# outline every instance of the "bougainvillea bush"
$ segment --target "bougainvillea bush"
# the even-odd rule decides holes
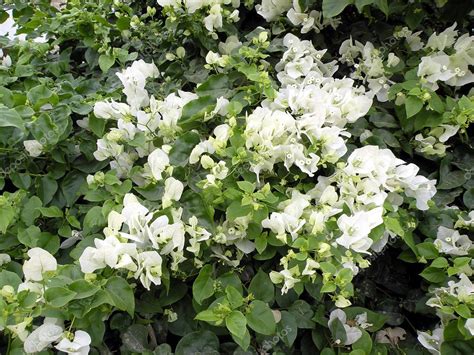
[[[474,149],[470,124],[474,122],[474,36],[470,34],[474,20],[474,4],[469,0],[244,0],[113,0],[25,1],[5,0],[0,11],[0,22],[14,26],[0,40],[0,353],[5,354],[282,354],[366,355],[399,354],[474,354],[473,232],[474,228]]]

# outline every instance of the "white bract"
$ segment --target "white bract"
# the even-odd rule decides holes
[[[91,339],[90,335],[86,332],[80,330],[76,331],[72,340],[67,339],[69,338],[64,338],[54,347],[58,350],[64,352],[69,355],[85,355],[89,354]]]
[[[418,332],[418,336],[417,338],[420,343],[432,354],[437,355],[441,354],[440,351],[441,345],[444,339],[443,335],[444,329],[442,328],[435,328],[431,333],[425,332]]]
[[[26,140],[22,142],[29,155],[33,157],[37,157],[41,155],[43,152],[43,148],[44,148],[42,144],[36,140]]]
[[[41,248],[37,247],[29,250],[28,252],[29,260],[25,261],[23,266],[23,270],[25,281],[42,281],[44,273],[52,271],[56,271],[57,267],[57,262],[55,258],[47,251]]]
[[[455,255],[467,255],[469,251],[472,247],[472,243],[468,235],[462,235],[456,230],[440,226],[437,233],[437,238],[434,243],[438,248],[439,251],[446,254]]]
[[[26,353],[34,353],[42,351],[48,347],[53,343],[62,337],[64,331],[62,327],[56,324],[48,322],[46,319],[43,324],[31,332],[28,336],[24,341],[24,349]]]
[[[347,318],[346,313],[340,309],[336,309],[331,312],[329,318],[328,325],[331,329],[332,324],[337,320],[340,321],[343,326],[346,333],[346,338],[343,342],[344,345],[350,345],[354,343],[359,339],[360,339],[362,335],[362,331],[356,326],[350,326],[347,322]],[[341,339],[337,339],[335,340],[341,342]]]
[[[337,221],[338,226],[342,232],[342,236],[336,239],[336,242],[346,248],[362,253],[367,253],[373,242],[368,236],[371,230],[375,227],[383,223],[382,215],[383,209],[379,207],[372,210],[356,212],[351,216],[343,215]]]

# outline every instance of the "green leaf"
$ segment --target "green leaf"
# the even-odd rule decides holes
[[[466,207],[471,210],[473,210],[474,208],[474,188],[469,188],[471,189],[466,190],[464,194],[463,195],[463,202]]]
[[[32,196],[25,204],[22,209],[21,214],[21,220],[28,226],[34,223],[34,221],[40,216],[41,212],[37,209],[42,206],[42,203],[40,198],[36,196]]]
[[[219,341],[217,336],[213,332],[209,331],[198,331],[187,334],[181,338],[176,347],[175,355],[204,354],[219,354]]]
[[[73,282],[68,286],[69,290],[70,290],[76,293],[75,299],[80,299],[87,298],[97,293],[100,289],[100,288],[96,286],[85,280],[77,280]]]
[[[254,211],[253,207],[250,205],[246,205],[242,206],[240,201],[234,201],[227,207],[226,212],[226,218],[230,221],[232,221],[239,217],[241,217],[246,216]]]
[[[0,10],[0,23],[4,23],[10,16],[9,15],[7,11],[3,10],[4,9]]]
[[[30,103],[33,104],[34,108],[37,109],[46,104],[54,104],[58,103],[58,96],[52,91],[44,85],[38,85],[29,90],[27,94],[27,97]]]
[[[178,121],[178,125],[183,127],[188,125],[200,119],[207,112],[211,111],[215,105],[216,99],[211,96],[203,96],[189,102],[183,107],[181,116]]]
[[[442,257],[439,257],[434,260],[433,261],[430,266],[434,268],[446,268],[450,265],[449,264],[446,258]]]
[[[232,286],[227,286],[225,289],[226,297],[230,304],[233,310],[234,309],[241,307],[243,303],[243,298],[241,294],[237,289]]]
[[[227,329],[231,332],[231,334],[236,336],[236,337],[241,339],[244,338],[247,328],[246,329],[247,322],[246,317],[239,311],[233,310],[225,319],[225,321]]]
[[[59,236],[55,234],[52,234],[48,232],[41,232],[38,239],[37,238],[36,244],[35,246],[46,250],[52,254],[54,255],[58,250],[60,245]]]
[[[431,99],[429,101],[429,106],[434,110],[439,113],[443,113],[445,109],[444,105],[441,99],[437,94],[433,92],[433,93],[429,94],[431,95]]]
[[[105,286],[105,290],[107,291],[108,295],[112,301],[112,305],[121,310],[129,313],[131,317],[133,317],[135,308],[135,300],[133,290],[126,280],[118,276],[114,276],[109,278]]]
[[[242,191],[249,193],[253,193],[255,189],[256,185],[257,184],[246,181],[238,181],[237,184]]]
[[[194,282],[192,287],[193,291],[193,296],[195,300],[199,305],[202,301],[212,296],[215,292],[214,287],[214,282],[211,276],[213,270],[212,265],[207,264],[200,271],[198,276]]]
[[[193,149],[200,141],[200,136],[197,132],[189,131],[180,136],[174,143],[171,150],[169,154],[170,164],[174,166],[187,166],[190,154]]]
[[[310,329],[314,328],[314,322],[312,319],[314,315],[314,312],[311,307],[306,301],[300,299],[295,301],[294,301],[288,310],[295,318],[299,328],[304,329]]]
[[[221,74],[216,74],[212,75],[205,80],[196,90],[196,94],[200,96],[211,96],[215,98],[221,97],[229,92],[229,85],[230,83],[228,74],[224,74],[220,73]]]
[[[339,340],[340,342],[341,343],[345,343],[347,339],[347,334],[345,329],[341,321],[337,318],[335,318],[331,323],[329,327],[329,328],[334,339],[335,340]]]
[[[324,18],[329,18],[334,17],[338,15],[349,5],[354,3],[354,1],[352,0],[323,0],[322,6],[323,14]]]
[[[61,190],[67,202],[67,206],[71,207],[79,197],[78,193],[81,186],[85,183],[85,179],[83,175],[76,171],[68,173],[61,183]]]
[[[375,0],[355,0],[355,4],[359,12],[362,12],[363,8],[368,5],[374,3]]]
[[[352,348],[355,350],[359,350],[358,349],[363,351],[363,354],[370,354],[372,349],[372,340],[368,332],[362,329],[362,336],[356,342],[352,344]]]
[[[465,318],[471,318],[472,314],[469,307],[465,304],[460,304],[456,306],[455,307],[455,311],[461,316]]]
[[[0,106],[0,127],[14,127],[19,129],[25,132],[25,128],[24,123],[20,115],[13,109],[9,109],[6,107],[2,106],[1,108]]]
[[[15,172],[10,174],[10,179],[15,186],[20,189],[27,190],[28,190],[31,184],[31,179],[30,175],[26,173],[21,173]]]
[[[385,227],[390,231],[394,233],[399,236],[403,236],[405,235],[405,231],[402,226],[398,218],[390,217],[387,216],[383,218]]]
[[[433,283],[439,283],[443,282],[446,278],[447,276],[444,270],[438,268],[428,267],[420,273],[420,276]]]
[[[427,259],[433,259],[437,258],[439,254],[438,250],[434,244],[430,242],[424,242],[417,245],[416,246],[419,255],[420,255]]]
[[[250,353],[246,351],[250,345],[251,339],[250,334],[247,328],[245,328],[245,333],[243,338],[240,338],[231,333],[232,338],[243,350],[244,351],[240,351],[240,349],[236,349],[233,354],[234,355],[246,355]]]
[[[203,321],[207,322],[212,324],[221,320],[221,316],[215,313],[214,310],[215,309],[207,309],[198,313],[194,319],[196,320]]]
[[[277,326],[278,334],[280,334],[282,341],[289,347],[291,347],[296,339],[298,332],[298,325],[295,316],[291,313],[287,311],[281,311],[281,319]]]
[[[466,177],[467,174],[464,171],[460,170],[456,170],[454,171],[449,171],[445,174],[442,174],[440,180],[439,184],[436,187],[441,190],[448,190],[453,189],[462,185],[466,182],[467,178]]]
[[[405,106],[407,118],[409,118],[417,114],[423,107],[423,101],[418,98],[414,96],[408,96],[405,102]]]
[[[15,273],[10,271],[5,270],[1,270],[3,271],[0,271],[0,290],[4,286],[8,285],[12,286],[15,290],[17,289],[20,283],[22,283],[22,279]]]
[[[102,207],[98,206],[93,206],[87,213],[84,219],[83,225],[84,231],[86,234],[93,230],[103,226],[107,223],[102,213]]]
[[[58,184],[55,179],[49,176],[43,176],[39,181],[38,191],[38,195],[41,199],[43,203],[43,205],[47,205],[52,199],[58,188]]]
[[[70,301],[74,299],[77,293],[68,289],[63,287],[51,287],[46,289],[45,294],[45,299],[47,303],[56,308],[62,307],[66,305]]]
[[[103,54],[99,56],[99,60],[98,61],[100,69],[105,73],[106,72],[112,67],[115,61],[115,59],[113,56],[105,54]]]
[[[2,209],[0,215],[0,232],[4,234],[5,234],[7,229],[12,222],[13,222],[15,215],[15,211],[13,207],[11,206],[2,206],[1,209]]]
[[[272,302],[274,298],[274,286],[270,279],[269,275],[260,268],[259,270],[250,283],[248,292],[253,294],[256,299],[266,302]]]
[[[25,229],[23,229],[19,228],[18,233],[18,238],[19,242],[26,246],[30,248],[36,247],[37,246],[37,242],[39,238],[41,233],[41,229],[39,227],[32,225]]]
[[[390,10],[389,12],[389,7],[388,0],[375,0],[374,2],[377,7],[388,17]]]
[[[104,133],[107,120],[99,118],[98,118],[94,115],[90,115],[89,118],[88,126],[94,134],[98,137],[102,137]]]
[[[37,208],[41,213],[44,217],[54,218],[55,217],[61,217],[63,216],[63,212],[59,208],[55,206],[50,206],[52,207],[41,207]]]
[[[325,273],[328,273],[333,275],[337,273],[337,269],[332,263],[326,262],[321,262],[320,265],[321,270]]]
[[[130,352],[137,353],[149,353],[150,347],[148,343],[148,330],[146,326],[142,324],[133,324],[123,333],[122,338],[122,342],[126,350]]]
[[[166,343],[163,343],[161,344],[153,350],[153,355],[173,355],[172,349],[170,345]]]
[[[247,322],[250,328],[256,332],[265,335],[271,335],[275,333],[276,323],[273,314],[271,310],[267,305],[267,304],[259,300],[254,300],[250,305],[250,312],[246,316]]]

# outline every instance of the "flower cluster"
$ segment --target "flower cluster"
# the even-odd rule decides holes
[[[20,318],[18,314],[18,319],[23,319],[19,323],[5,327],[24,343],[24,350],[27,354],[40,352],[48,348],[54,343],[56,349],[67,354],[88,355],[90,348],[91,338],[87,332],[79,330],[73,334],[68,331],[64,330],[63,320],[56,318],[50,318],[46,317],[43,324],[30,332],[27,330],[33,319],[31,316]],[[5,301],[12,304],[27,297],[33,300],[33,305],[38,311],[46,303],[45,296],[54,285],[50,285],[49,281],[56,273],[58,269],[58,264],[54,256],[47,251],[38,247],[34,247],[27,252],[29,259],[24,262],[22,269],[24,277],[24,281],[18,285],[16,289],[11,286],[7,285],[0,290],[0,294]],[[7,258],[6,262],[11,262]]]
[[[322,12],[303,5],[298,0],[282,0],[278,1],[268,0],[262,0],[261,4],[256,5],[257,13],[261,16],[268,22],[276,21],[283,13],[287,12],[287,17],[291,24],[297,27],[301,27],[300,32],[303,34],[313,31],[316,33],[320,33],[325,28],[330,26],[335,29],[340,25],[340,20],[332,18],[324,18]]]
[[[105,136],[97,141],[97,149],[94,153],[94,157],[100,161],[112,158],[110,164],[120,177],[128,175],[136,160],[150,154],[149,162],[156,167],[151,173],[155,179],[161,180],[159,169],[154,162],[161,152],[165,154],[162,150],[151,153],[154,148],[152,142],[157,133],[165,141],[173,141],[178,130],[177,123],[184,105],[198,96],[194,94],[181,91],[175,94],[171,94],[162,100],[156,100],[153,96],[149,96],[145,88],[147,78],[158,77],[159,73],[154,64],[147,64],[141,60],[135,62],[132,66],[117,74],[124,85],[123,93],[127,96],[127,103],[121,103],[113,101],[101,101],[96,103],[94,107],[94,113],[97,118],[108,120],[114,120],[117,124]]]
[[[187,1],[182,2],[181,0],[158,0],[157,3],[164,8],[167,14],[172,21],[176,21],[176,16],[182,13],[192,15],[196,13],[203,13],[202,22],[205,28],[217,38],[216,31],[222,30],[225,21],[232,23],[239,21],[239,13],[238,9],[240,5],[240,0],[210,0]]]
[[[418,69],[417,74],[423,84],[433,90],[437,90],[439,81],[451,86],[463,86],[468,84],[474,82],[474,75],[468,67],[474,65],[474,36],[470,36],[466,33],[458,37],[458,32],[455,24],[438,34],[434,32],[429,38],[424,49],[429,54],[422,57]]]
[[[67,354],[80,355],[85,355],[89,354],[91,341],[89,334],[81,330],[79,330],[72,334],[64,330],[58,319],[50,318],[45,318],[43,324],[30,333],[24,341],[24,349],[26,353],[35,353],[43,351],[48,348],[51,344],[56,343],[54,348]]]
[[[368,94],[372,97],[376,97],[379,102],[386,102],[388,99],[388,93],[392,83],[394,82],[389,79],[392,75],[391,71],[400,63],[400,59],[395,54],[391,52],[387,54],[380,49],[376,49],[371,42],[362,43],[358,41],[353,41],[352,38],[343,42],[340,47],[339,52],[342,62],[352,66],[355,70],[351,73],[351,77],[358,80],[367,85],[369,89]]]
[[[132,273],[135,278],[140,280],[146,289],[150,289],[151,284],[160,285],[162,272],[162,256],[169,255],[173,258],[172,270],[176,270],[179,263],[183,261],[183,253],[185,238],[185,226],[180,219],[180,210],[173,210],[173,224],[165,214],[154,219],[154,212],[150,212],[146,207],[141,204],[133,194],[126,194],[124,200],[124,207],[121,213],[113,211],[108,215],[108,225],[104,230],[105,239],[94,239],[95,247],[86,247],[79,260],[83,273],[92,273],[107,266],[117,270],[126,270]],[[180,199],[183,188],[182,183],[171,177],[166,180],[162,206],[166,208],[171,201]]]
[[[285,269],[279,273],[284,277],[274,275],[274,279],[279,283],[285,280],[284,292],[300,281],[298,277],[315,274],[313,270],[319,268],[320,264],[328,254],[323,253],[324,249],[341,246],[360,255],[349,255],[340,260],[343,266],[351,269],[354,275],[358,272],[357,261],[362,268],[368,265],[362,257],[369,254],[373,251],[377,252],[384,248],[391,233],[387,231],[375,238],[371,233],[374,228],[383,224],[384,206],[388,201],[395,209],[404,202],[404,197],[414,199],[417,209],[428,210],[428,202],[436,192],[434,181],[417,174],[419,168],[413,164],[406,165],[404,161],[396,158],[390,150],[384,150],[374,146],[367,146],[356,150],[347,158],[347,163],[341,164],[331,177],[319,177],[316,186],[305,194],[293,190],[292,199],[282,202],[279,208],[282,212],[273,212],[270,217],[262,222],[263,227],[271,229],[279,239],[286,241],[286,234],[290,235],[293,241],[300,235],[326,235],[325,241],[319,245],[318,257],[316,261],[308,259],[304,270],[300,272],[297,267],[290,270]],[[285,278],[290,275],[291,285]],[[333,230],[335,220],[338,230]],[[288,265],[287,261],[282,261],[282,265]],[[292,257],[290,253],[284,260]],[[370,155],[370,160],[366,159]]]
[[[159,0],[152,2],[108,0],[80,6],[80,0],[53,7],[47,2],[24,2],[11,14],[22,40],[1,38],[0,61],[0,187],[0,353],[62,353],[84,355],[97,352],[124,353],[299,353],[346,354],[419,352],[419,343],[432,354],[449,354],[474,348],[474,240],[473,156],[470,125],[474,120],[474,91],[467,86],[474,81],[474,35],[464,34],[473,12],[452,25],[455,3],[425,0],[391,3],[386,1],[210,0]],[[0,12],[0,23],[15,5],[9,0]],[[434,17],[420,16],[429,8]]]

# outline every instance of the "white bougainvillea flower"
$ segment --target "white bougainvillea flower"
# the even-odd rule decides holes
[[[7,254],[3,253],[0,253],[0,266],[1,266],[10,262],[11,261],[11,257]]]
[[[285,241],[286,233],[290,234],[293,240],[297,238],[297,232],[303,227],[307,220],[301,218],[304,210],[310,205],[309,201],[310,197],[302,194],[296,190],[293,190],[291,199],[283,202],[279,205],[279,209],[283,209],[283,213],[274,212],[267,218],[262,221],[262,227],[271,229],[276,234],[278,239]]]
[[[368,323],[368,317],[367,312],[364,312],[357,315],[356,314],[355,320],[358,326],[364,329],[365,329],[372,326],[374,324]]]
[[[138,258],[139,268],[135,275],[135,278],[139,278],[143,286],[149,291],[151,284],[157,285],[161,285],[162,265],[162,259],[160,255],[155,251],[146,251],[138,254]]]
[[[114,119],[116,120],[123,119],[128,116],[131,116],[130,106],[124,103],[116,102],[113,100],[109,101],[103,101],[97,102],[94,106],[94,114],[97,118],[108,119]]]
[[[454,44],[458,35],[458,31],[455,29],[458,23],[454,23],[451,27],[446,28],[445,30],[438,34],[436,32],[431,35],[428,40],[426,46],[427,47],[434,50],[443,51],[445,48],[450,47]]]
[[[440,355],[441,353],[440,351],[441,345],[444,339],[443,334],[445,328],[435,328],[431,333],[418,331],[418,335],[417,339],[423,346],[425,348],[432,354],[436,355]]]
[[[64,337],[55,347],[56,349],[65,353],[69,355],[85,355],[89,354],[90,348],[91,339],[90,335],[86,332],[81,330],[77,330],[74,335],[74,339],[72,341]]]
[[[221,5],[219,3],[212,5],[209,11],[209,15],[205,17],[203,22],[204,22],[205,27],[209,32],[213,32],[215,28],[216,29],[220,29],[221,28],[223,24],[222,13],[222,9]]]
[[[22,142],[29,155],[33,157],[37,157],[41,155],[43,152],[43,148],[44,148],[42,144],[36,140],[26,140]]]
[[[346,334],[346,339],[343,345],[350,345],[356,342],[362,336],[362,332],[359,328],[355,326],[351,326],[347,324],[347,317],[344,311],[340,309],[336,309],[331,312],[329,318],[328,325],[330,328],[332,324],[337,318],[341,322],[345,330]]]
[[[468,235],[462,235],[456,230],[440,226],[437,232],[437,238],[434,242],[440,252],[447,254],[460,256],[467,255],[472,247],[472,242]]]
[[[468,330],[471,336],[474,336],[474,318],[468,318],[465,323],[464,327]]]
[[[377,332],[376,335],[375,341],[379,343],[390,344],[393,346],[397,346],[398,344],[401,340],[405,340],[406,336],[406,331],[402,328],[398,327],[394,327],[394,328],[389,327],[384,329]]]
[[[283,283],[283,288],[282,286],[281,292],[282,294],[286,294],[289,290],[293,288],[296,283],[300,282],[300,280],[294,276],[298,274],[299,273],[297,267],[289,270],[287,269],[281,270],[280,272],[272,271],[270,272],[269,276],[272,282],[276,284]]]
[[[160,245],[156,248],[159,248],[161,254],[164,255],[171,253],[172,251],[177,252],[184,250],[185,238],[185,230],[183,222],[177,222],[175,223],[166,225],[159,230],[159,235],[156,239],[156,242]]]
[[[138,60],[133,62],[131,66],[116,74],[124,86],[123,92],[127,98],[127,102],[130,106],[131,112],[133,113],[137,112],[140,108],[149,104],[149,97],[147,92],[145,89],[146,80],[149,78],[156,78],[160,74],[154,63],[147,63],[142,60]]]
[[[368,237],[373,228],[383,223],[382,214],[384,210],[380,207],[367,211],[363,211],[355,212],[352,216],[342,215],[338,218],[337,223],[338,226],[342,232],[342,236],[336,239],[336,242],[346,248],[362,253],[369,253],[368,250],[374,241]]]
[[[302,273],[302,275],[308,275],[310,276],[315,274],[317,269],[320,267],[320,264],[312,259],[308,258],[306,261],[306,265]]]
[[[262,3],[255,6],[258,14],[264,18],[268,22],[272,21],[292,7],[292,0],[262,0]]]
[[[130,257],[136,257],[137,253],[137,245],[134,243],[123,243],[115,236],[109,236],[103,240],[95,238],[94,241],[95,247],[87,247],[83,252],[79,259],[79,262],[81,267],[81,271],[85,273],[91,273],[98,269],[102,269],[108,266],[112,268],[125,268],[134,271],[136,269]]]
[[[157,148],[148,156],[148,164],[151,170],[152,175],[157,181],[162,180],[162,174],[164,170],[168,167],[170,163],[168,155],[163,149]]]
[[[45,319],[44,323],[30,333],[24,342],[24,349],[26,353],[34,353],[42,351],[48,347],[54,342],[62,337],[64,331],[62,327]]]
[[[182,182],[172,177],[170,177],[165,180],[165,189],[164,194],[162,198],[162,206],[164,209],[172,205],[172,201],[179,201],[183,192],[184,188],[184,186]]]
[[[38,247],[30,249],[27,254],[31,258],[26,261],[23,266],[23,270],[25,281],[39,281],[43,280],[43,273],[50,271],[55,271],[57,268],[57,262],[53,255],[52,255],[47,251],[41,248]]]
[[[122,226],[125,221],[125,219],[123,215],[115,211],[111,211],[108,216],[108,225],[104,230],[104,234],[106,237],[111,236],[117,236]]]
[[[32,319],[30,316],[23,321],[17,324],[13,325],[7,325],[6,328],[13,333],[14,337],[16,337],[22,341],[23,341],[24,343],[27,338],[29,333],[27,329],[26,329],[30,324]],[[2,289],[2,294],[5,290],[5,285]],[[13,293],[15,291],[11,290],[9,290]]]
[[[105,259],[105,255],[107,251],[94,248],[95,247],[86,247],[79,258],[79,262],[81,269],[82,273],[92,273],[96,270],[105,268],[107,264],[106,265]]]
[[[180,8],[182,1],[180,0],[157,0],[157,3],[162,7],[172,7],[176,9]]]

